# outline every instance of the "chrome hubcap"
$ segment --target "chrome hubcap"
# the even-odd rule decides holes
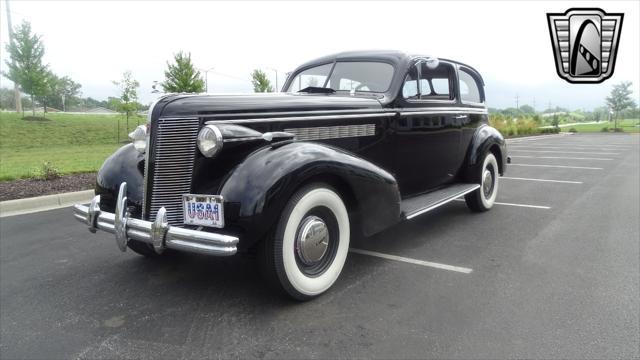
[[[485,198],[489,198],[491,195],[493,188],[493,176],[492,172],[488,169],[485,169],[483,176],[483,190],[485,197]]]
[[[323,257],[327,251],[329,240],[328,228],[322,219],[316,216],[308,216],[302,222],[297,235],[296,242],[296,249],[300,259],[305,265],[309,265],[319,262]]]

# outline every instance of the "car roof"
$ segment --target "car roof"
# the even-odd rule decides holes
[[[341,52],[325,56],[306,62],[295,69],[292,73],[296,73],[305,68],[311,67],[316,65],[330,63],[337,61],[355,61],[359,60],[380,61],[388,62],[397,65],[407,65],[417,58],[427,58],[427,55],[411,54],[397,50],[360,50],[356,51],[351,51]],[[478,71],[473,67],[463,63],[449,59],[439,58],[441,60],[463,66],[472,70],[478,76],[484,86],[484,81]]]

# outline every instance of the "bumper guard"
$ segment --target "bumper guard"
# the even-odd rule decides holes
[[[169,225],[166,216],[166,210],[163,206],[158,212],[155,221],[151,222],[132,218],[127,210],[126,181],[120,185],[116,206],[115,213],[102,212],[100,208],[100,196],[95,196],[88,206],[77,204],[73,206],[74,217],[81,222],[88,225],[90,232],[95,233],[98,229],[115,234],[116,242],[120,251],[126,251],[128,241],[132,239],[150,244],[159,255],[166,248],[214,256],[228,256],[236,254],[239,238],[216,233],[187,229]]]

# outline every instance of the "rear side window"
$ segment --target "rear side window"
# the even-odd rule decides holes
[[[454,99],[454,95],[451,89],[454,83],[454,69],[451,64],[441,63],[434,69],[428,68],[425,63],[421,63],[416,66],[412,67],[406,77],[403,89],[403,96],[405,99],[418,100],[443,100],[448,101]]]
[[[453,95],[450,89],[451,80],[454,78],[454,69],[452,65],[441,62],[435,69],[431,69],[424,63],[421,64],[420,79],[420,100],[453,100]]]
[[[459,83],[461,100],[464,102],[470,102],[481,103],[482,101],[479,85],[475,78],[468,72],[463,69],[459,69]]]

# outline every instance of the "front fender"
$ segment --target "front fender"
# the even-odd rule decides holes
[[[107,158],[98,172],[95,191],[97,195],[101,195],[101,205],[105,211],[113,212],[115,209],[115,198],[118,193],[120,184],[127,181],[127,197],[129,202],[141,207],[143,199],[143,187],[144,183],[143,168],[144,155],[135,150],[132,144],[127,144],[118,149],[114,154]]]
[[[506,141],[500,132],[496,129],[488,125],[483,125],[477,129],[474,135],[467,151],[467,167],[473,167],[480,162],[485,153],[496,146],[499,152],[498,157],[499,172],[502,176],[506,170],[507,156]]]
[[[302,142],[294,142],[283,146],[265,147],[253,153],[234,169],[232,173],[222,184],[219,192],[228,204],[238,206],[237,217],[234,222],[244,230],[243,246],[248,246],[263,237],[276,223],[288,200],[301,185],[314,181],[329,178],[338,180],[349,194],[340,194],[344,197],[353,197],[362,226],[363,234],[368,235],[378,232],[400,220],[400,195],[396,181],[392,175],[379,167],[346,151],[321,144]]]

